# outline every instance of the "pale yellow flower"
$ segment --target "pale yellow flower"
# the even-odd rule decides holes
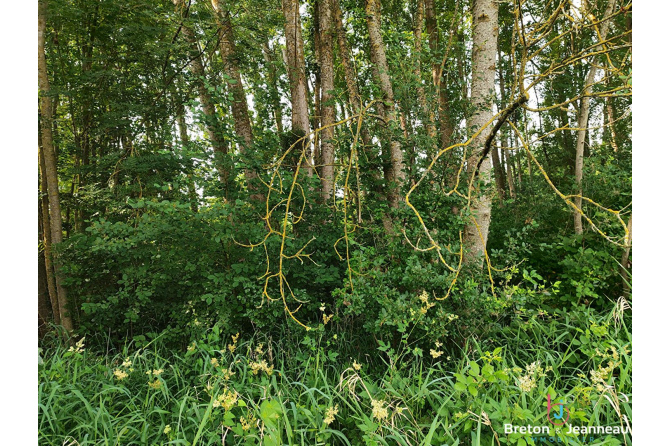
[[[131,366],[132,364],[129,357],[127,357],[122,364],[122,367],[127,368]]]
[[[149,381],[148,384],[150,388],[157,390],[161,388],[162,384],[161,380],[157,378],[153,381]]]
[[[388,410],[385,406],[384,401],[372,399],[371,403],[372,405],[372,416],[377,419],[381,421],[388,417]]]
[[[360,366],[362,365],[356,362],[358,361],[354,360],[353,364],[353,368],[357,371],[360,371],[362,366]]]
[[[163,431],[164,434],[169,434],[171,431],[172,430],[170,425],[166,425]]]
[[[219,363],[217,358],[211,358],[210,363],[215,367],[219,367]]]
[[[437,351],[434,349],[430,349],[430,355],[435,359],[439,357],[444,353],[441,351]]]
[[[338,413],[338,405],[337,405],[333,407],[329,407],[326,411],[325,415],[324,422],[326,425],[330,425],[335,419],[335,415],[339,414]]]
[[[125,379],[128,375],[125,371],[118,369],[116,369],[113,373],[115,377],[117,380],[121,380]]]
[[[223,407],[227,411],[231,409],[238,400],[238,396],[237,392],[228,390],[230,389],[225,388],[222,394],[219,395],[213,403],[213,407]]]

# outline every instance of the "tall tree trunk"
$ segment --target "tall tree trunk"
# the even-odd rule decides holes
[[[382,96],[382,103],[379,108],[381,116],[390,132],[389,139],[390,153],[384,155],[388,160],[384,166],[384,174],[387,185],[387,197],[390,207],[398,208],[400,199],[400,189],[405,178],[403,156],[400,143],[393,133],[396,120],[394,97],[384,46],[381,34],[381,9],[380,0],[365,0],[366,18],[371,47],[371,55],[373,76],[381,88]]]
[[[473,25],[472,76],[471,98],[475,111],[468,121],[468,128],[481,129],[493,116],[492,111],[495,97],[491,94],[495,89],[495,74],[498,28],[498,2],[494,0],[474,0],[472,9]],[[479,178],[475,178],[475,189],[470,191],[472,195],[471,208],[473,221],[468,222],[465,229],[464,243],[466,251],[464,262],[465,266],[476,268],[481,268],[484,260],[491,216],[491,196],[487,189],[491,179],[491,159],[490,154],[484,158],[479,169]],[[472,154],[468,160],[468,170],[471,175],[477,175],[476,169],[482,153],[487,135],[485,131],[472,141]]]
[[[277,83],[276,57],[274,48],[271,48],[268,42],[264,42],[262,48],[264,59],[267,65],[268,75],[268,81],[270,92],[270,100],[272,107],[278,134],[280,135],[284,132],[282,118],[280,98]]]
[[[348,98],[351,109],[354,114],[360,113],[361,109],[361,97],[357,81],[358,77],[352,63],[351,51],[348,44],[346,31],[344,27],[342,14],[338,0],[333,0],[334,20],[337,33],[337,41],[339,50],[340,62],[343,66],[345,81],[347,88]],[[362,126],[361,131],[361,138],[366,149],[372,147],[372,139],[366,126]],[[376,169],[373,173],[376,178],[380,177]]]
[[[220,129],[217,117],[214,103],[205,85],[205,71],[201,56],[201,52],[194,32],[190,26],[186,21],[188,16],[188,9],[183,0],[173,0],[177,10],[182,18],[181,31],[189,47],[190,68],[196,80],[196,84],[201,104],[205,118],[205,125],[208,138],[213,146],[215,161],[215,165],[219,175],[219,179],[223,184],[227,184],[229,175],[225,165],[225,159],[228,152],[228,148]]]
[[[628,231],[628,236],[625,240],[624,246],[624,250],[621,258],[620,267],[621,271],[620,272],[623,282],[623,288],[625,292],[630,292],[630,284],[627,279],[632,276],[628,271],[631,265],[630,258],[630,253],[632,246],[632,212],[628,221],[627,227]]]
[[[498,193],[498,197],[501,203],[505,198],[505,178],[500,158],[499,151],[498,147],[493,147],[491,150],[495,180]]]
[[[435,138],[436,134],[436,130],[431,111],[428,105],[424,87],[422,81],[422,69],[421,60],[423,49],[423,28],[426,15],[425,10],[425,5],[424,0],[416,0],[417,4],[417,8],[414,19],[414,27],[413,31],[414,39],[414,51],[416,60],[414,68],[414,73],[417,83],[417,95],[423,114],[421,121],[425,124],[428,134],[431,138]]]
[[[593,90],[593,85],[598,67],[593,59],[586,78],[578,116],[578,131],[576,148],[575,167],[575,178],[576,190],[575,204],[576,208],[573,212],[575,233],[579,235],[583,233],[582,214],[583,175],[584,153],[584,149],[587,133],[588,121],[590,109],[590,96]],[[609,27],[609,20],[604,20],[600,26],[600,35],[604,42],[607,38]],[[615,0],[609,0],[603,17],[607,18],[613,13]],[[599,51],[602,45],[598,45],[595,51]]]
[[[252,149],[253,137],[247,101],[237,61],[235,38],[229,10],[224,0],[210,0],[216,13],[221,30],[220,51],[226,74],[230,79],[228,86],[232,91],[233,100],[232,109],[235,131],[242,141],[239,152],[244,153]],[[257,175],[254,170],[247,168],[244,171],[248,186],[251,191],[257,190],[257,185],[253,183]],[[257,193],[250,196],[258,201],[263,197]]]
[[[41,249],[38,253],[38,336],[41,340],[47,331],[49,322],[56,322],[52,313],[51,301],[50,297],[45,259]],[[43,245],[44,237],[44,230],[45,228],[41,211],[42,206],[41,199],[38,202],[38,243]]]
[[[38,82],[40,94],[41,135],[44,158],[45,173],[47,186],[49,207],[51,241],[54,245],[62,242],[62,225],[57,166],[57,162],[54,150],[52,129],[53,123],[52,101],[49,95],[50,87],[47,71],[45,48],[45,37],[47,6],[47,0],[41,0],[38,6]],[[58,256],[54,256],[53,260],[59,311],[61,323],[67,332],[73,331],[73,323],[67,308],[68,303],[67,294],[62,284],[61,263]]]
[[[43,227],[42,234],[43,252],[45,267],[45,274],[49,299],[52,310],[53,320],[54,324],[61,325],[61,320],[59,308],[57,289],[54,274],[51,235],[51,225],[49,213],[48,192],[46,177],[46,172],[43,149],[41,142],[41,133],[39,136],[39,157],[41,196],[41,212],[40,216]]]
[[[502,162],[505,166],[506,170],[506,175],[510,198],[516,198],[516,193],[514,185],[514,175],[512,169],[512,163],[510,159],[511,155],[511,151],[505,150],[501,150],[501,158]]]
[[[183,147],[187,147],[189,143],[186,121],[184,116],[185,112],[183,105],[180,103],[177,108],[177,125],[180,137],[180,141]],[[192,174],[188,174],[188,179],[187,183],[188,193],[191,209],[194,213],[198,213],[198,199],[196,191],[195,184]]]
[[[333,25],[333,0],[318,0],[318,7],[319,16],[320,66],[321,90],[321,124],[324,128],[321,132],[320,140],[321,144],[320,157],[322,168],[321,174],[322,184],[322,199],[326,202],[331,198],[334,186],[334,148],[333,141],[334,135],[335,111],[334,98],[332,92],[334,88],[333,43],[335,36]]]
[[[292,132],[302,134],[299,136],[307,136],[310,132],[308,96],[305,68],[304,47],[299,8],[299,0],[282,0],[282,7],[285,23],[286,59],[290,90],[292,109]],[[313,173],[313,160],[308,141],[306,137],[302,148],[306,151],[306,161],[304,167],[310,177]]]

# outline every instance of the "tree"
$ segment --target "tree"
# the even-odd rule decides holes
[[[334,134],[335,112],[333,92],[334,88],[333,45],[335,34],[333,24],[333,0],[319,0],[318,4],[320,41],[320,52],[321,104],[321,125],[323,129],[319,139],[321,144],[320,153],[322,188],[321,196],[324,202],[328,202],[332,195],[334,184],[334,149],[333,140]]]
[[[195,33],[188,22],[189,10],[183,0],[172,0],[182,20],[180,27],[182,33],[188,45],[191,70],[195,78],[200,101],[205,118],[205,123],[208,137],[213,147],[215,158],[215,163],[219,176],[220,183],[227,184],[229,175],[225,165],[225,158],[228,152],[228,147],[223,137],[216,114],[214,102],[206,87],[205,81],[206,75],[201,56],[201,53]]]
[[[394,126],[396,122],[395,104],[389,69],[386,57],[386,53],[381,33],[381,5],[379,0],[365,0],[365,11],[370,43],[370,55],[373,75],[381,90],[382,95],[379,113],[386,126],[390,129],[387,143],[389,148],[385,154],[384,174],[387,190],[387,197],[390,207],[398,208],[400,199],[400,189],[405,178],[403,156],[400,142],[394,134]]]
[[[251,149],[253,144],[253,137],[249,114],[248,106],[240,72],[236,62],[237,54],[233,26],[231,21],[230,14],[225,1],[211,0],[212,5],[215,11],[220,29],[221,34],[220,43],[220,52],[223,62],[225,71],[228,78],[228,85],[232,92],[233,99],[232,108],[235,130],[241,141],[240,152],[243,153]],[[245,177],[250,184],[257,176],[253,169],[245,168]],[[262,198],[256,193],[252,195],[254,199]],[[257,188],[253,185],[249,185],[252,190]]]
[[[294,135],[305,138],[300,148],[304,150],[306,154],[304,167],[310,177],[313,173],[313,160],[308,138],[310,130],[307,83],[305,69],[304,47],[299,7],[299,0],[282,0],[282,8],[285,20],[286,59],[290,90],[292,117],[292,131]]]
[[[38,81],[40,94],[41,136],[44,169],[43,173],[46,178],[47,193],[48,197],[51,243],[55,245],[61,243],[63,238],[61,208],[59,194],[59,187],[56,155],[54,149],[53,136],[52,132],[53,124],[52,100],[47,68],[45,49],[45,34],[48,5],[46,0],[41,0],[38,7]],[[74,327],[69,313],[67,293],[62,284],[61,264],[58,256],[54,256],[53,262],[55,277],[56,291],[58,303],[58,313],[60,317],[60,322],[67,332],[71,332]]]
[[[472,9],[473,25],[472,76],[471,99],[475,111],[467,122],[470,130],[478,131],[485,127],[493,117],[493,112],[495,81],[498,28],[498,3],[492,0],[474,0]],[[465,228],[464,241],[466,252],[465,265],[481,268],[485,255],[491,216],[491,196],[487,188],[491,180],[491,157],[488,153],[481,160],[487,135],[483,130],[479,135],[472,140],[472,154],[468,159],[468,173],[476,182],[470,191],[472,195],[470,208],[472,215]]]
[[[599,69],[595,61],[591,61],[589,70],[584,82],[584,87],[580,105],[577,125],[578,129],[575,160],[575,182],[577,190],[575,199],[574,220],[575,233],[579,235],[583,233],[582,216],[582,206],[584,153],[585,142],[588,130],[591,94],[592,94],[596,73]],[[607,37],[609,29],[609,19],[614,10],[615,0],[609,0],[604,15],[604,19],[600,25],[598,40],[600,42],[595,51],[599,51]]]

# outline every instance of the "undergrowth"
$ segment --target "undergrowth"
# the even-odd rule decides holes
[[[469,339],[460,347],[445,346],[439,341],[423,346],[409,332],[396,345],[380,342],[376,350],[359,350],[360,341],[344,332],[336,333],[322,326],[312,332],[286,332],[273,337],[259,333],[251,338],[230,337],[217,326],[178,353],[165,347],[159,338],[138,348],[131,342],[119,351],[90,351],[84,338],[71,348],[54,340],[45,343],[39,357],[39,444],[48,445],[385,445],[525,445],[555,443],[601,445],[632,444],[631,434],[570,435],[564,427],[559,434],[547,420],[547,396],[564,402],[571,426],[618,426],[623,430],[631,429],[631,336],[626,302],[621,300],[614,310],[599,313],[584,307],[562,310],[528,310],[520,312],[508,326],[486,339]],[[549,435],[506,433],[505,424],[517,426],[549,426]]]

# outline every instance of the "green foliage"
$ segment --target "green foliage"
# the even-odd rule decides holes
[[[39,444],[59,445],[68,439],[84,446],[106,440],[127,444],[222,444],[269,444],[336,444],[487,445],[498,439],[502,444],[541,444],[529,434],[505,434],[504,425],[547,425],[547,396],[563,399],[575,426],[626,426],[632,422],[629,314],[614,312],[597,313],[582,307],[576,312],[527,310],[498,335],[481,343],[471,342],[459,350],[435,344],[431,356],[409,342],[396,349],[382,342],[377,354],[361,356],[347,332],[336,335],[322,329],[301,339],[297,333],[281,332],[281,341],[260,334],[245,341],[225,334],[219,323],[181,351],[168,350],[161,338],[139,348],[129,345],[110,356],[99,356],[83,338],[71,351],[52,343],[42,352],[43,362],[39,367]],[[624,437],[598,435],[598,445],[623,445]],[[585,439],[551,431],[565,442],[591,444]]]

